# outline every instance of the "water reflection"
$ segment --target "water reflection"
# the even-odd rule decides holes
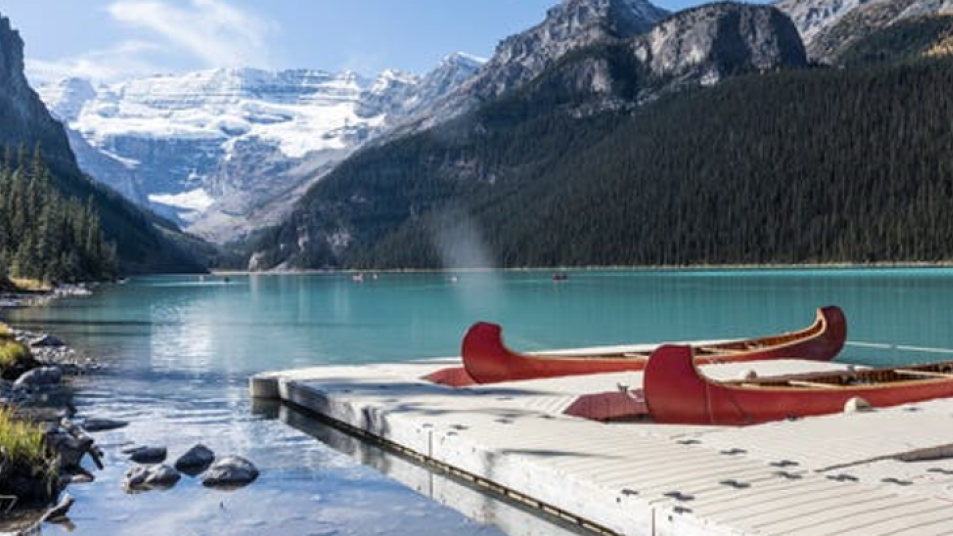
[[[522,505],[494,498],[450,476],[426,467],[404,457],[350,435],[306,413],[274,401],[254,400],[253,411],[257,414],[270,418],[278,419],[347,455],[363,465],[375,468],[383,474],[398,481],[423,496],[450,507],[478,522],[487,525],[487,531],[480,534],[508,534],[512,536],[554,536],[590,533],[581,528],[568,525],[556,518],[544,517]],[[503,531],[493,530],[494,525]]]

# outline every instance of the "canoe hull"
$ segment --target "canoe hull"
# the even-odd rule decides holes
[[[582,356],[521,354],[508,349],[502,341],[502,328],[496,324],[481,322],[472,326],[464,337],[461,351],[466,372],[477,383],[488,383],[600,373],[644,370],[648,359],[618,354],[599,354]],[[794,358],[824,361],[832,359],[842,348],[846,339],[846,320],[842,311],[836,305],[818,309],[815,322],[809,327],[799,331],[775,336],[724,342],[705,347],[709,353],[697,357],[698,363],[731,362],[786,358]]]
[[[834,387],[767,387],[715,381],[704,377],[696,367],[691,347],[670,345],[661,347],[653,353],[644,375],[644,393],[648,412],[656,423],[719,425],[745,425],[786,419],[840,413],[851,399],[860,398],[873,407],[886,407],[953,396],[953,375],[947,378],[933,378],[881,384],[849,385]],[[800,375],[801,384],[810,383],[811,375]]]

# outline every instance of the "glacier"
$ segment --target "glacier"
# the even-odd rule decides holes
[[[137,203],[177,222],[186,230],[220,243],[238,239],[258,228],[275,223],[288,213],[299,195],[357,148],[456,88],[480,69],[484,61],[461,52],[447,57],[425,77],[389,69],[372,78],[353,73],[300,69],[273,71],[250,68],[225,68],[143,77],[103,85],[75,77],[33,84],[49,109],[68,129],[71,145],[83,170]]]

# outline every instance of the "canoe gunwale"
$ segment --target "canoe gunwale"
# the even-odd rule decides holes
[[[479,322],[470,327],[463,340],[461,352],[466,373],[477,383],[488,383],[609,372],[643,370],[648,362],[647,356],[635,355],[631,350],[611,352],[563,353],[518,353],[507,347],[502,338],[502,328],[497,324]],[[786,357],[828,361],[838,353],[846,341],[846,321],[842,311],[836,306],[817,308],[814,322],[801,330],[759,337],[718,342],[708,341],[691,343],[696,349],[696,358],[702,363],[732,362]],[[659,346],[646,348],[650,352]]]

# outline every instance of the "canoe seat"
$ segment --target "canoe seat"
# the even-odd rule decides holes
[[[788,380],[787,383],[792,386],[801,387],[818,388],[833,389],[837,389],[841,387],[840,385],[820,382],[816,382],[800,380]]]
[[[922,370],[902,369],[895,369],[894,372],[900,375],[917,376],[923,377],[946,378],[953,378],[953,374],[931,371]]]

